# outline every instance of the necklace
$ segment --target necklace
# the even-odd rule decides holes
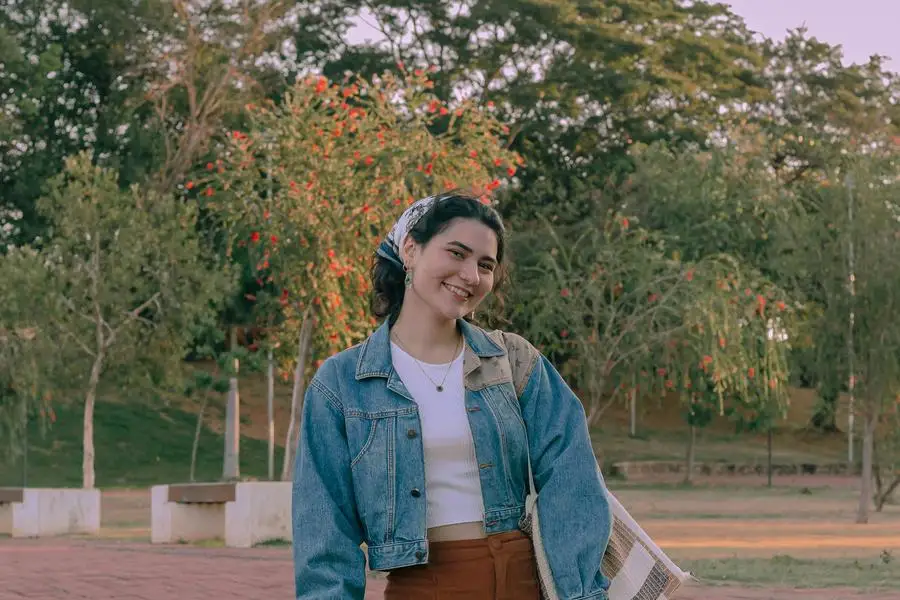
[[[418,359],[408,352],[407,353],[415,362],[425,377],[434,385],[437,392],[442,392],[444,389],[444,384],[454,363],[460,348],[460,342],[458,339],[456,346],[455,345],[454,357],[449,364],[440,383],[435,382],[426,371]],[[405,346],[396,334],[392,332],[391,337],[406,352]],[[460,335],[460,340],[463,338]]]

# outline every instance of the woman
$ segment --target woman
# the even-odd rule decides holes
[[[603,482],[599,479],[582,406],[550,363],[521,337],[501,332],[488,333],[464,320],[502,280],[506,233],[498,213],[474,197],[456,192],[421,200],[407,209],[378,249],[372,271],[374,313],[385,322],[365,342],[329,358],[312,379],[305,399],[293,490],[293,541],[297,600],[363,600],[368,556],[368,568],[388,572],[386,600],[538,600],[540,592],[532,543],[519,529],[527,493],[529,452],[538,493],[542,537],[559,599],[607,599],[608,581],[599,569],[609,537],[611,518]]]

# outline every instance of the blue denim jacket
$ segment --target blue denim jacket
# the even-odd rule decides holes
[[[428,562],[424,457],[417,406],[392,366],[388,324],[383,325],[361,344],[333,356],[323,364],[310,383],[304,402],[293,486],[293,549],[297,600],[363,600],[366,580],[366,555],[360,545],[365,542],[370,569],[386,571]],[[609,582],[599,569],[610,535],[611,515],[604,484],[598,474],[581,403],[546,358],[520,336],[497,331],[490,333],[460,320],[464,339],[465,402],[475,447],[485,511],[483,523],[487,535],[517,530],[528,489],[526,438],[529,446],[539,501],[542,535],[559,596],[563,600],[606,600]]]

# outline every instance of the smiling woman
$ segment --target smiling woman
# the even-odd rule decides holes
[[[330,357],[312,379],[305,402],[294,482],[293,538],[297,599],[364,598],[366,561],[359,544],[366,542],[369,568],[389,572],[385,600],[422,600],[439,597],[479,600],[535,600],[542,598],[606,600],[609,581],[599,569],[612,527],[609,504],[591,447],[583,407],[550,363],[518,335],[480,329],[465,320],[504,278],[505,229],[496,211],[468,194],[451,192],[421,200],[407,209],[378,248],[372,270],[372,312],[385,323],[363,343]],[[537,547],[522,530],[528,492],[540,493],[540,519],[547,524]],[[533,468],[535,490],[530,487],[529,462]],[[539,579],[538,558],[545,567]]]

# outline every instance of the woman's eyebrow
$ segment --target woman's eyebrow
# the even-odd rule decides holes
[[[463,243],[458,241],[452,241],[447,243],[448,245],[455,246],[471,254],[474,251],[470,247]],[[497,263],[497,259],[487,255],[481,258],[484,260],[487,260],[494,263]]]

